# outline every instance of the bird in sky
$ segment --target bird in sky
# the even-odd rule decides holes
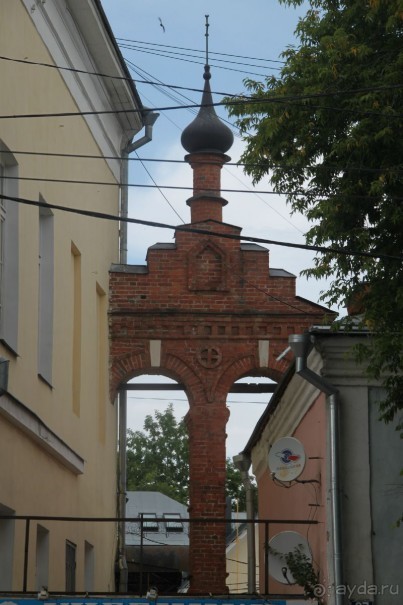
[[[164,33],[165,33],[165,28],[162,21],[160,17],[157,19],[159,19],[160,25]]]

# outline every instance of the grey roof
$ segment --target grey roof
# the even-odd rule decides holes
[[[149,250],[152,249],[176,249],[176,244],[174,243],[156,243],[148,248]]]
[[[115,37],[100,0],[94,0],[94,2],[101,18],[117,57],[121,68],[126,78],[126,82],[130,89],[134,99],[143,116],[146,111],[143,105],[131,74],[128,68],[118,45]],[[78,2],[75,0],[74,4],[75,4],[82,9],[82,2]],[[114,86],[116,86],[116,82],[114,82]]]
[[[157,491],[129,491],[127,494],[126,515],[131,517],[135,517],[142,513],[155,513],[161,517],[164,513],[179,513],[184,518],[188,518],[187,506]]]
[[[257,251],[266,252],[268,251],[266,247],[265,249],[264,247],[254,243],[241,243],[240,248],[241,246],[241,250],[246,251]]]
[[[269,275],[272,277],[291,277],[295,278],[296,276],[293,274],[283,269],[275,268],[270,268],[269,271]]]
[[[118,272],[130,274],[144,274],[148,273],[148,267],[145,265],[137,265],[117,264],[112,264],[110,270],[112,272]]]
[[[173,514],[177,514],[184,520],[189,518],[187,506],[159,492],[151,491],[136,491],[127,493],[126,516],[129,518],[138,518],[142,514],[154,514],[156,518],[163,518],[167,515]],[[143,532],[143,542],[145,546],[155,546],[163,544],[176,545],[189,545],[188,532],[188,523],[183,523],[182,531],[169,530],[166,522],[157,522],[157,529]],[[126,544],[130,546],[140,545],[140,522],[128,522],[126,525]]]

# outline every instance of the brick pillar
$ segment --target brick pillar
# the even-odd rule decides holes
[[[195,404],[191,406],[186,418],[189,435],[190,448],[190,501],[189,514],[190,518],[202,518],[225,519],[225,486],[226,472],[225,429],[229,414],[225,400],[209,402],[201,397]],[[214,522],[198,523],[190,523],[190,542],[191,546],[189,555],[190,571],[190,594],[210,594],[221,595],[227,593],[226,582],[226,546],[225,523]]]
[[[222,222],[222,207],[228,203],[221,196],[221,171],[223,164],[230,160],[229,156],[219,153],[200,152],[187,155],[185,159],[191,166],[193,170],[193,196],[186,202],[191,208],[191,223],[202,222],[206,220],[211,219]]]

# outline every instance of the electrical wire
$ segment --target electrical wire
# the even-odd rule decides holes
[[[48,151],[28,151],[4,149],[1,154],[54,157],[89,160],[113,160],[122,161],[121,155],[95,155],[80,153],[67,153]],[[342,172],[365,172],[377,174],[392,174],[398,176],[403,175],[403,170],[392,166],[380,168],[371,168],[368,166],[337,166],[333,164],[328,164],[325,166],[320,165],[316,166],[321,170],[338,170]],[[134,157],[127,157],[127,161],[132,162],[172,164],[187,164],[187,160],[177,160],[162,158],[150,158]],[[234,166],[237,168],[258,168],[263,164],[256,163],[228,162],[224,166]],[[281,164],[273,164],[272,169],[282,168]],[[305,170],[313,170],[315,166],[307,166]],[[213,165],[213,162],[206,161],[205,165]]]
[[[199,65],[204,65],[206,61],[199,61],[187,58],[182,58],[180,55],[183,53],[179,53],[171,52],[170,54],[164,53],[159,52],[155,50],[147,50],[140,47],[137,48],[125,45],[121,45],[121,48],[132,50],[146,54],[161,57],[167,59],[173,59],[188,63]],[[210,63],[210,66],[216,69],[220,69],[230,71],[251,75],[264,78],[267,74],[252,72],[249,70],[239,69],[233,68],[215,63]],[[281,68],[273,67],[269,67],[268,69],[276,70],[280,71]],[[224,62],[231,63],[230,61],[221,60]],[[214,61],[220,61],[218,58]]]
[[[364,87],[349,89],[305,94],[301,95],[291,95],[283,98],[279,97],[279,100],[287,100],[319,98],[324,98],[338,96],[343,96],[349,94],[359,94],[371,92],[382,92],[403,89],[403,84],[392,84],[394,85]],[[133,82],[133,79],[123,76],[118,76],[102,73],[104,72],[94,72],[72,67],[55,65],[43,62],[20,59],[0,55],[0,60],[50,68],[62,71],[66,71],[99,77]],[[203,89],[156,82],[150,80],[138,81],[134,80],[135,83],[162,86],[163,87],[202,93]],[[242,95],[242,104],[248,100],[257,102],[253,96],[227,92],[216,91],[212,91],[212,95],[217,95],[238,98]],[[259,102],[267,101],[273,102],[272,98],[267,99],[263,98]],[[232,104],[229,102],[223,105]],[[382,115],[376,112],[375,115]]]
[[[278,97],[265,97],[258,99],[242,95],[242,99],[239,99],[240,95],[236,95],[224,93],[214,93],[234,97],[238,100],[213,103],[204,105],[205,107],[210,106],[246,105],[268,103],[287,104],[291,106],[298,106],[304,110],[317,109],[344,112],[365,117],[372,116],[383,116],[382,112],[368,111],[346,108],[327,106],[319,106],[294,103],[292,101],[327,97],[331,97],[354,93],[381,90],[386,90],[401,89],[403,85],[397,84],[386,87],[378,87],[355,89],[340,91],[316,93]],[[141,109],[107,110],[72,112],[65,112],[41,114],[22,114],[0,115],[0,119],[17,119],[32,118],[55,117],[69,117],[91,115],[106,115],[123,113],[127,115],[134,113],[144,113],[144,108]],[[64,67],[43,63],[1,56],[0,59],[49,67],[60,70],[74,71],[78,73],[85,73],[88,75],[95,75],[99,77],[112,77],[105,74],[94,72],[89,72],[69,67]],[[157,111],[167,111],[179,109],[191,109],[203,107],[201,104],[192,104],[190,105],[168,106],[154,109]],[[387,118],[398,118],[403,117],[403,114],[397,113],[392,114],[388,113]]]
[[[153,46],[165,48],[171,48],[176,50],[180,50],[189,51],[195,53],[199,53],[202,58],[205,54],[205,49],[201,50],[175,46],[164,44],[133,40],[125,38],[115,38],[119,45],[119,41],[132,43],[135,44],[143,44],[149,46]],[[281,64],[285,64],[286,62],[282,60],[266,59],[262,58],[239,55],[228,53],[216,52],[209,50],[209,56],[222,56],[264,62],[277,63]]]
[[[134,80],[125,76],[120,76],[112,75],[101,72],[95,72],[67,66],[61,66],[38,61],[32,61],[25,59],[19,59],[0,55],[0,60],[8,61],[17,63],[49,68],[55,69],[59,71],[66,71],[86,75],[123,81],[132,82],[136,84],[157,85],[180,90],[185,90],[195,92],[202,93],[204,89],[177,85],[160,83],[148,80]],[[239,94],[217,91],[213,91],[212,94],[222,96],[237,97]],[[126,62],[134,64],[125,57]]]
[[[29,63],[37,65],[40,65],[48,67],[58,68],[58,66],[43,63],[35,62],[31,62],[26,60],[22,60],[12,59],[8,57],[0,57],[6,60],[11,60],[19,62]],[[178,214],[164,194],[162,193],[161,188],[155,182],[151,175],[147,170],[142,162],[144,168],[153,182],[155,186],[159,189],[165,200],[170,206],[175,213],[179,216]],[[71,68],[59,68],[62,69],[67,69],[71,71],[77,71],[82,73],[84,70],[75,70]],[[242,192],[246,192],[243,190],[225,190],[227,191],[239,193]],[[105,78],[105,74],[102,74],[93,72],[92,71],[92,75],[101,75]],[[251,192],[255,194],[262,193],[267,193],[265,192],[259,192],[253,191],[255,192]],[[159,82],[159,86],[166,86],[161,82]],[[275,191],[270,193],[275,194]],[[83,72],[85,73],[91,73],[91,72]],[[268,205],[267,202],[263,202]],[[136,186],[134,185],[128,185],[131,186]],[[142,185],[145,187],[147,185]]]
[[[344,249],[329,247],[304,244],[299,244],[256,237],[217,232],[188,226],[184,225],[178,226],[153,221],[149,221],[127,217],[121,217],[110,214],[63,206],[56,204],[48,203],[0,194],[0,199],[8,200],[31,206],[55,209],[69,213],[107,220],[124,222],[185,232],[192,233],[225,239],[230,239],[255,243],[262,243],[300,249],[309,250],[317,252],[339,254],[345,256],[360,256],[378,259],[403,261],[403,256],[397,256],[365,251],[355,251]]]
[[[36,156],[84,159],[109,160],[121,161],[123,157],[119,156],[98,155],[70,153],[23,150],[13,150],[5,149],[0,153],[4,154]],[[374,168],[363,166],[348,166],[326,165],[327,166],[317,165],[322,170],[337,170],[345,172],[366,172],[378,174],[379,173],[392,173],[396,175],[403,175],[403,170],[392,167]],[[186,160],[181,160],[158,158],[128,157],[127,161],[139,162],[183,164],[188,164]],[[252,168],[262,166],[262,164],[256,163],[228,162],[224,166],[245,167]],[[282,166],[274,164],[271,168],[282,168]],[[206,161],[205,165],[213,165],[213,162]],[[311,170],[316,167],[307,167]]]
[[[119,187],[122,185],[118,182],[92,181],[72,179],[61,179],[37,177],[26,177],[7,175],[2,175],[3,179],[18,181],[43,182],[70,184],[106,186]],[[285,196],[289,195],[296,196],[303,196],[310,192],[305,190],[299,191],[280,191],[266,190],[234,189],[222,188],[220,191],[224,193],[251,194],[255,194],[279,196]],[[125,184],[127,187],[138,188],[158,189],[161,193],[161,189],[191,191],[195,189],[190,186],[168,185],[158,185],[153,178],[147,169],[143,167],[154,184],[130,183]],[[343,195],[343,199],[354,199],[379,200],[381,196],[373,196],[353,194]],[[205,188],[202,192],[209,193],[215,193],[216,189]],[[403,201],[403,197],[390,197],[390,201]],[[174,210],[182,222],[183,220]],[[172,209],[170,202],[168,202]]]
[[[188,403],[188,399],[169,397],[170,398],[156,397],[151,397],[147,396],[141,397],[137,396],[127,395],[127,399],[134,399],[144,401],[162,401],[173,402]],[[251,401],[248,399],[247,401],[235,400],[226,400],[227,405],[244,403],[251,404],[267,405],[267,401]],[[267,394],[270,395],[270,393]]]
[[[158,223],[136,219],[132,219],[128,217],[117,217],[113,215],[108,215],[101,213],[96,213],[89,211],[57,206],[57,205],[34,201],[21,198],[13,198],[6,196],[0,195],[0,199],[8,199],[36,206],[57,209],[79,214],[112,220],[120,220],[129,223],[144,224],[168,228],[178,231],[184,231],[221,237],[240,240],[254,241],[258,240],[262,242],[261,238],[250,238],[243,236],[237,236],[229,234],[221,234],[211,231],[180,226],[176,227]],[[281,299],[266,291],[267,290],[256,285],[244,276],[240,276],[243,281],[259,292],[271,299],[292,309],[298,313],[308,316],[311,313],[287,301]],[[302,247],[306,248],[307,245],[298,245],[283,242],[280,245],[291,247]],[[227,268],[232,272],[232,267],[227,264]]]
[[[224,168],[224,170],[246,187],[250,191],[262,201],[266,205],[274,212],[290,225],[298,231],[302,233],[289,219],[284,216],[276,209],[271,206],[267,201],[260,197],[256,191],[252,191],[245,183],[230,171],[228,169],[228,163]],[[139,70],[129,61],[125,61],[129,64],[129,68],[133,69],[135,73],[140,74]],[[177,214],[173,208],[167,197],[160,191],[163,196],[165,200],[174,211]],[[193,101],[182,94],[179,95],[187,101]],[[152,76],[147,72],[140,70],[144,73],[155,80],[156,78]],[[229,121],[222,119],[222,121],[226,123],[232,127]],[[170,121],[181,131],[180,127],[171,120]],[[235,131],[234,130],[234,134],[240,138],[239,132]],[[170,96],[164,89],[162,93],[168,96]],[[146,169],[142,162],[143,167],[151,177],[150,173]],[[194,110],[189,110],[194,114],[197,112]],[[158,86],[154,87],[159,90]]]
[[[157,185],[154,179],[148,170],[145,166],[143,162],[141,162],[142,165],[147,174],[159,191],[169,206],[177,216],[182,222],[184,224],[185,222],[180,215],[173,206],[163,192],[161,187]],[[136,154],[137,156],[137,151]]]
[[[244,106],[268,104],[276,104],[297,107],[305,111],[315,109],[326,110],[338,112],[345,112],[354,115],[365,117],[386,117],[389,119],[402,118],[403,114],[398,112],[385,114],[379,111],[366,111],[335,106],[306,104],[294,102],[297,100],[308,100],[312,98],[320,98],[324,96],[336,96],[342,93],[313,93],[309,95],[299,95],[278,97],[246,98],[224,102],[198,103],[194,103],[186,105],[163,106],[153,108],[153,110],[161,112],[204,107],[222,107],[243,105]],[[57,118],[68,117],[81,117],[93,115],[115,115],[124,114],[128,115],[133,114],[144,113],[144,108],[135,108],[135,109],[91,110],[72,112],[73,111],[38,113],[16,114],[4,114],[0,115],[0,120],[13,119],[34,119],[57,117]]]

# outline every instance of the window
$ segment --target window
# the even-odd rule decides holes
[[[66,543],[65,574],[66,581],[65,588],[66,592],[75,592],[76,586],[76,545],[66,539]]]
[[[2,198],[0,198],[0,266],[2,265],[3,257],[3,226],[5,219],[5,200]],[[0,162],[0,194],[5,196],[5,166]]]
[[[85,588],[86,592],[93,592],[94,588],[94,577],[95,563],[94,546],[85,540],[84,549],[84,578]]]
[[[18,330],[18,291],[19,275],[19,228],[18,223],[19,211],[17,202],[0,198],[0,338],[12,351],[17,352]],[[0,139],[0,195],[18,197],[18,166],[14,157]]]
[[[3,290],[2,285],[3,279],[2,281],[4,258],[4,246],[5,224],[6,215],[5,204],[5,200],[2,198],[0,198],[0,294],[1,294]],[[0,162],[0,195],[5,195],[5,166]],[[2,297],[0,296],[0,317],[1,315]]]
[[[105,292],[97,282],[96,287],[96,303],[97,339],[97,347],[96,352],[97,356],[98,376],[98,391],[97,395],[98,403],[98,435],[99,441],[103,444],[105,443],[107,427],[106,426],[106,406],[108,402],[108,356],[107,345],[108,341],[107,306],[107,297]]]
[[[144,513],[142,514],[143,520],[143,531],[146,532],[158,532],[159,530],[158,522],[156,520],[156,514],[154,513]]]
[[[81,346],[82,310],[82,288],[81,253],[72,241],[71,245],[72,267],[72,281],[73,303],[73,311],[72,324],[73,330],[72,363],[72,392],[73,412],[80,417],[81,395]]]
[[[52,382],[53,335],[54,295],[54,220],[52,210],[41,206],[39,209],[39,296],[38,307],[39,311],[38,324],[38,373],[50,386]]]
[[[183,525],[180,519],[181,519],[180,514],[174,513],[167,513],[163,515],[163,516],[165,520],[165,524],[166,532],[183,532]]]
[[[13,566],[15,522],[13,519],[0,519],[0,591],[11,591],[12,589]],[[7,516],[13,516],[15,511],[0,503],[0,515]]]
[[[49,580],[49,531],[45,528],[39,525],[37,527],[36,550],[36,578],[37,590],[40,591],[44,587],[48,586]]]

